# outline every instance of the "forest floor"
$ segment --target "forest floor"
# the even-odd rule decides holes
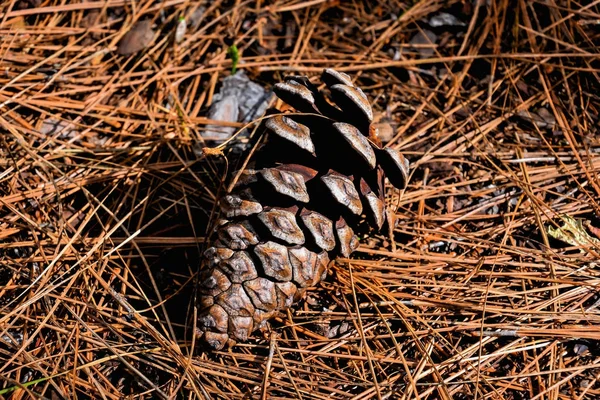
[[[119,398],[478,399],[600,399],[600,203],[600,4],[559,1],[389,1],[265,0],[261,1],[119,0],[79,1],[11,0],[0,3],[0,398]],[[388,200],[401,220],[394,234],[366,237],[350,259],[337,259],[322,285],[310,290],[305,299],[247,342],[214,353],[200,349],[193,330],[197,276],[209,220],[229,161],[245,139],[229,143],[222,156],[204,157],[201,150],[215,125],[241,128],[245,122],[220,123],[207,117],[224,81],[236,68],[267,92],[288,73],[317,77],[325,67],[348,73],[370,98],[387,145],[402,151],[411,162],[411,179],[405,191],[389,190]]]

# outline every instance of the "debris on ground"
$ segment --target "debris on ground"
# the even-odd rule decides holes
[[[247,123],[254,120],[263,115],[267,108],[273,95],[260,85],[250,80],[242,69],[236,73],[223,79],[222,86],[219,92],[215,95],[207,117],[212,120],[227,122],[236,122]],[[202,132],[203,139],[216,143],[220,143],[230,138],[239,128],[235,127],[216,124],[209,124]]]
[[[119,43],[117,50],[117,53],[121,55],[130,55],[138,52],[146,48],[151,44],[155,34],[152,28],[152,21],[148,19],[146,20],[138,21],[127,34],[125,34]]]
[[[439,27],[448,26],[465,26],[466,24],[458,19],[453,15],[449,13],[442,12],[430,18],[429,23],[430,26],[435,28]]]
[[[417,51],[421,58],[429,58],[433,56],[435,52],[435,46],[437,39],[437,35],[433,32],[427,29],[423,29],[415,34],[409,43],[413,49]]]

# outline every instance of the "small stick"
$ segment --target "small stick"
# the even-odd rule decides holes
[[[262,389],[261,399],[266,400],[267,398],[267,393],[268,381],[270,374],[273,359],[274,355],[277,336],[276,332],[271,332],[270,340],[269,353],[267,363],[265,368],[265,372]]]

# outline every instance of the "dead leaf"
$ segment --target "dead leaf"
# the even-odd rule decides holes
[[[64,140],[67,139],[71,139],[76,136],[78,132],[75,125],[63,120],[59,120],[52,118],[48,118],[43,121],[39,131],[43,136],[49,136]]]
[[[128,33],[124,35],[119,44],[117,51],[118,54],[123,55],[129,55],[140,51],[149,46],[154,36],[154,32],[151,28],[152,24],[151,20],[144,20],[136,23]]]
[[[424,30],[417,32],[410,41],[410,45],[417,51],[422,58],[429,58],[433,56],[435,52],[435,44],[437,40],[437,36],[434,32],[424,29]]]
[[[540,127],[547,127],[552,128],[556,124],[556,120],[554,116],[548,109],[544,108],[537,109],[537,113],[543,121],[545,125]]]
[[[584,226],[584,221],[572,217],[568,215],[561,216],[563,226],[556,228],[553,225],[547,226],[547,233],[552,237],[567,243],[573,246],[580,247],[582,252],[587,247],[595,247],[600,246],[600,240],[589,235]]]
[[[389,122],[383,121],[382,122],[374,123],[372,125],[375,131],[377,136],[381,141],[381,142],[386,143],[390,141],[395,135],[395,131],[392,125]]]
[[[467,24],[457,19],[453,14],[442,12],[432,17],[429,21],[429,25],[432,27],[453,26],[464,26]]]

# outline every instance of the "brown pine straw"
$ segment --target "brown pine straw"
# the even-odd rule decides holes
[[[38,398],[367,399],[599,399],[600,303],[599,249],[592,244],[567,244],[548,235],[548,226],[560,227],[565,214],[600,228],[599,53],[599,2],[515,1],[309,1],[289,0],[225,1],[103,1],[12,0],[0,2],[0,397],[14,399]],[[403,192],[388,191],[399,222],[392,234],[366,234],[353,258],[337,260],[322,286],[310,290],[306,299],[248,342],[219,352],[203,352],[194,333],[194,295],[200,255],[226,170],[232,172],[245,162],[233,149],[249,140],[242,135],[216,155],[201,151],[205,126],[219,122],[208,119],[207,111],[232,65],[225,39],[234,39],[242,58],[237,67],[267,89],[289,72],[313,76],[329,66],[349,73],[372,99],[377,120],[389,116],[395,132],[388,145],[401,149],[412,162],[410,186]],[[137,21],[153,21],[154,35],[149,48],[127,57],[116,54],[119,41]],[[431,28],[426,23],[443,11],[458,17],[464,26]],[[436,33],[435,43],[414,45],[410,40],[427,29]],[[183,41],[174,43],[174,33],[180,16],[189,23]],[[47,125],[61,123],[63,132],[52,131]],[[424,49],[434,49],[430,58],[424,57]],[[244,123],[221,123],[241,129]]]

